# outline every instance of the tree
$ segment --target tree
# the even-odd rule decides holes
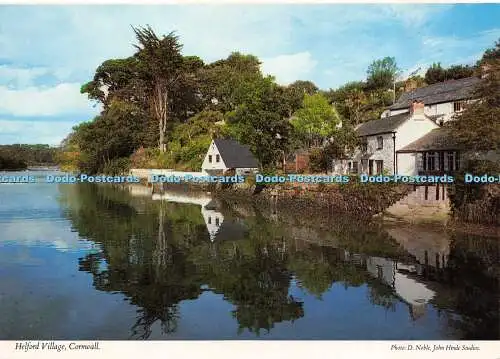
[[[364,109],[368,104],[368,99],[365,93],[366,83],[362,82],[351,82],[342,86],[336,90],[330,90],[328,95],[332,103],[338,111],[342,118],[352,124],[355,125],[363,121],[363,113]]]
[[[116,100],[109,105],[109,109],[89,122],[85,122],[75,127],[71,140],[71,144],[79,149],[80,153],[78,167],[85,172],[92,174],[105,172],[107,167],[111,165],[114,160],[130,156],[136,148],[140,147],[143,141],[142,134],[143,113],[137,111],[134,105]]]
[[[486,51],[481,60],[479,65],[485,70],[483,80],[478,86],[475,91],[475,97],[481,100],[467,104],[463,112],[457,114],[454,121],[449,122],[452,132],[452,138],[465,148],[472,151],[488,151],[492,150],[497,151],[500,149],[500,48],[500,40],[496,42],[495,47]]]
[[[445,81],[446,77],[446,70],[442,68],[441,64],[439,63],[433,63],[427,70],[425,74],[425,82],[429,85],[431,85],[440,82]]]
[[[135,56],[140,62],[141,77],[146,85],[146,91],[148,95],[149,102],[153,117],[157,120],[159,132],[159,145],[160,151],[165,152],[165,136],[168,122],[172,120],[171,116],[174,96],[174,93],[180,89],[181,78],[184,74],[184,62],[181,53],[182,46],[179,42],[179,38],[172,32],[160,39],[148,25],[146,28],[133,28],[135,34],[138,42],[135,46],[138,51]]]
[[[324,140],[333,134],[340,122],[340,118],[334,107],[329,103],[327,98],[323,94],[307,95],[304,96],[303,107],[294,113],[291,123],[299,135],[304,141],[307,147],[316,146],[321,146]]]
[[[342,126],[339,130],[335,131],[325,147],[324,151],[325,151],[327,158],[332,159],[344,159],[349,158],[360,144],[359,138],[354,129],[351,125],[347,124]]]
[[[467,65],[453,65],[446,70],[446,80],[457,79],[465,78],[473,76],[474,72],[474,67]]]
[[[398,67],[396,61],[394,57],[386,57],[372,62],[368,68],[367,73],[367,84],[370,89],[387,89],[392,88],[396,75],[398,71]]]

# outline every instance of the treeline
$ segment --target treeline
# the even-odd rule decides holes
[[[45,144],[13,144],[11,145],[0,145],[0,169],[5,170],[18,170],[25,169],[29,166],[52,166],[57,164],[56,156],[57,158],[58,149]]]
[[[60,163],[65,167],[89,173],[120,173],[131,167],[175,168],[181,170],[199,170],[210,140],[215,137],[231,137],[249,146],[264,168],[273,169],[287,156],[298,149],[312,150],[312,171],[326,170],[329,158],[347,156],[358,144],[353,128],[357,123],[379,118],[384,109],[393,102],[402,90],[401,84],[396,84],[397,93],[391,92],[399,70],[394,58],[388,57],[373,62],[368,68],[366,81],[349,83],[335,90],[322,91],[311,81],[297,81],[287,86],[278,85],[272,76],[266,76],[260,71],[261,63],[257,57],[236,52],[225,58],[208,64],[196,56],[182,55],[182,44],[174,32],[160,37],[149,27],[134,29],[136,37],[135,52],[128,58],[106,60],[97,68],[93,79],[82,86],[81,92],[102,105],[103,110],[97,117],[74,128],[63,143]],[[468,71],[463,71],[462,76],[469,76]],[[418,85],[425,86],[425,78]]]

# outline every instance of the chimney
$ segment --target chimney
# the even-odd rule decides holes
[[[424,104],[422,101],[414,100],[410,106],[410,114],[413,115],[424,115]]]

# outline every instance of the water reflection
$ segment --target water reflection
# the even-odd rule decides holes
[[[92,249],[78,252],[78,270],[93,282],[91,288],[81,289],[81,301],[91,300],[95,292],[118,295],[126,300],[128,307],[119,306],[121,314],[111,321],[115,326],[102,334],[73,334],[73,338],[152,339],[250,339],[254,338],[295,339],[499,339],[498,318],[498,239],[444,233],[428,228],[403,227],[383,228],[373,223],[358,222],[345,218],[330,219],[319,213],[316,221],[304,221],[300,214],[241,203],[228,203],[204,195],[175,192],[153,195],[147,187],[133,186],[126,189],[95,185],[60,185],[58,189],[60,210],[76,234],[87,243],[92,243]],[[34,335],[54,337],[56,332],[46,325],[45,330]],[[94,330],[93,322],[79,321],[81,327]],[[130,318],[126,308],[133,308],[135,318]],[[19,324],[16,333],[28,330]],[[0,301],[3,286],[0,280]]]
[[[151,194],[132,189],[129,197],[105,187],[72,187],[77,197],[88,201],[79,207],[74,222],[77,227],[87,211],[100,213],[99,217],[108,219],[80,224],[85,236],[101,244],[104,249],[99,255],[93,254],[81,259],[81,269],[93,274],[95,287],[100,290],[125,293],[132,303],[141,308],[137,322],[132,329],[134,337],[147,338],[155,321],[160,321],[163,334],[176,331],[179,318],[178,304],[183,301],[198,298],[205,290],[220,294],[233,305],[232,315],[237,320],[240,333],[245,330],[258,334],[271,331],[277,323],[294,321],[306,315],[303,300],[290,292],[293,285],[320,299],[336,283],[342,283],[345,288],[367,285],[371,304],[394,311],[398,303],[405,304],[411,321],[417,321],[424,316],[429,305],[441,310],[458,333],[450,334],[466,338],[498,338],[498,329],[491,325],[499,320],[492,298],[498,292],[498,281],[484,272],[498,261],[498,251],[486,251],[491,263],[480,264],[481,258],[472,254],[462,241],[435,241],[422,252],[408,237],[412,230],[390,229],[386,232],[367,225],[346,229],[340,225],[327,232],[279,217],[273,217],[254,208],[228,206],[205,195],[178,193]],[[470,262],[462,263],[464,250],[478,262],[471,268]],[[471,291],[482,291],[482,300],[471,304]],[[98,269],[102,260],[106,261],[107,269]],[[488,309],[482,312],[471,308],[477,306]],[[464,281],[471,277],[475,279],[464,287]],[[76,208],[69,208],[70,218]],[[464,315],[458,319],[452,312]]]

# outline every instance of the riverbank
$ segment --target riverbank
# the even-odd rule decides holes
[[[360,184],[355,182],[346,184],[292,184],[288,183],[271,185],[257,185],[250,183],[231,185],[201,184],[167,184],[155,185],[142,183],[153,187],[153,191],[178,190],[194,192],[208,192],[216,198],[230,201],[235,200],[246,203],[265,204],[277,209],[284,208],[314,215],[319,212],[334,214],[345,214],[361,218],[370,218],[406,195],[411,190],[411,186],[405,185],[383,184]]]

